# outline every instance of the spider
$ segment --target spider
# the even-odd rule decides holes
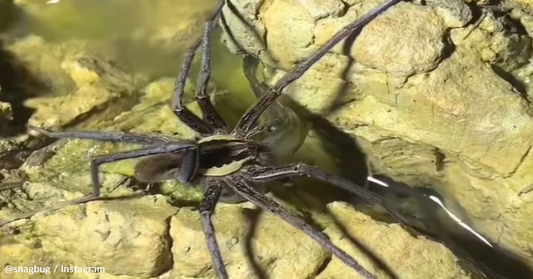
[[[133,169],[137,179],[149,182],[168,180],[176,180],[184,184],[201,187],[205,190],[199,209],[202,227],[206,236],[207,244],[218,278],[227,279],[228,275],[217,244],[211,219],[218,201],[232,203],[241,198],[282,219],[299,230],[305,233],[346,264],[368,279],[376,278],[344,251],[337,247],[322,233],[310,226],[302,219],[292,214],[272,199],[264,195],[264,184],[289,178],[308,177],[324,181],[364,198],[369,202],[381,204],[394,216],[403,222],[401,216],[387,206],[381,197],[341,177],[330,174],[316,167],[300,163],[277,165],[270,146],[259,141],[255,141],[251,138],[272,126],[272,120],[259,125],[254,125],[256,121],[276,100],[281,94],[284,88],[303,74],[335,45],[355,30],[360,28],[382,12],[401,0],[386,0],[376,8],[344,28],[340,31],[315,53],[300,63],[270,88],[263,84],[257,88],[263,91],[259,99],[240,119],[231,131],[215,109],[206,91],[207,84],[210,78],[210,36],[220,16],[224,1],[220,1],[217,5],[215,11],[205,24],[202,37],[186,54],[182,65],[181,72],[177,78],[172,106],[174,113],[178,119],[196,132],[199,136],[197,140],[184,141],[158,134],[151,135],[116,132],[90,132],[78,131],[52,132],[33,127],[29,127],[46,136],[54,138],[74,138],[140,144],[148,147],[140,149],[102,156],[91,157],[90,172],[93,185],[93,195],[78,202],[87,202],[100,196],[99,165],[127,159],[140,158]],[[196,100],[201,110],[202,118],[195,115],[182,104],[185,82],[196,52],[202,46],[202,59],[200,73],[197,80]]]

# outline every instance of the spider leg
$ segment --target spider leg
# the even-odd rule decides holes
[[[204,31],[201,43],[202,47],[202,61],[200,73],[197,80],[196,99],[203,115],[204,120],[214,129],[216,134],[227,134],[228,132],[227,127],[225,123],[217,112],[207,93],[207,87],[210,77],[210,71],[211,53],[210,40],[212,31],[215,27],[216,20],[219,18],[219,12],[217,12],[217,16],[204,24]],[[217,7],[217,11],[220,11],[223,2],[221,1]]]
[[[300,77],[313,65],[338,43],[350,35],[354,31],[362,27],[388,8],[401,0],[387,0],[363,16],[342,29],[338,32],[316,52],[312,55],[298,64],[297,66],[287,73],[272,87],[268,91],[263,93],[261,97],[241,118],[232,132],[232,136],[242,137],[246,135],[260,116],[282,93],[282,92],[287,86]]]
[[[331,184],[359,196],[372,203],[379,204],[383,207],[396,219],[401,223],[408,225],[409,223],[399,212],[388,205],[382,197],[372,192],[367,189],[341,177],[325,172],[319,168],[300,163],[283,166],[271,167],[258,167],[252,170],[248,176],[251,181],[258,183],[264,183],[297,176],[304,176],[320,180]]]
[[[154,144],[163,144],[175,141],[175,139],[159,135],[146,135],[130,133],[116,132],[100,132],[96,131],[92,132],[88,131],[77,131],[57,132],[53,132],[45,130],[40,128],[34,127],[29,127],[29,129],[33,130],[48,137],[60,139],[65,138],[90,139],[92,140],[112,142],[123,142],[147,145]]]
[[[101,184],[100,183],[98,174],[99,166],[103,164],[108,163],[115,162],[123,160],[137,158],[152,155],[166,153],[173,153],[186,151],[191,150],[197,148],[197,145],[188,144],[184,144],[174,143],[168,145],[146,148],[128,151],[123,152],[109,155],[97,156],[91,158],[90,167],[91,178],[93,185],[93,197],[99,197],[100,195]]]
[[[177,179],[179,181],[186,184],[191,182],[196,175],[199,167],[199,149],[189,150],[183,153],[183,160],[179,168],[179,173]]]
[[[258,99],[262,96],[261,94],[268,92],[269,86],[259,81],[256,76],[256,71],[259,64],[259,60],[247,54],[243,59],[243,71],[245,76],[248,80],[253,93]],[[249,139],[254,136],[275,127],[275,125],[280,124],[283,120],[277,115],[284,115],[275,110],[279,110],[280,105],[275,101],[269,109],[273,109],[274,111],[272,114],[274,119],[258,125],[254,127],[245,135],[244,139]],[[269,113],[267,108],[267,111],[264,113]]]
[[[199,47],[202,41],[200,40],[192,46],[187,52],[184,59],[179,76],[177,77],[176,84],[174,89],[173,112],[181,121],[199,134],[204,136],[213,134],[214,128],[199,117],[183,106],[183,99],[185,83],[193,61],[196,51]],[[220,1],[217,5],[213,14],[206,25],[215,21],[219,15],[224,1]]]
[[[222,189],[222,186],[219,181],[211,180],[207,180],[207,184],[208,186],[205,192],[201,203],[199,209],[201,217],[202,228],[206,237],[208,250],[209,250],[217,275],[218,279],[227,279],[229,278],[224,264],[220,252],[218,244],[216,240],[213,224],[211,218]]]
[[[201,135],[211,135],[213,132],[212,128],[207,125],[203,120],[191,112],[190,110],[183,106],[183,99],[185,83],[194,57],[194,53],[199,46],[199,44],[196,44],[186,53],[182,67],[180,75],[178,76],[174,90],[173,111],[176,116],[185,124],[196,132]]]
[[[241,176],[231,176],[224,179],[228,186],[248,200],[261,208],[282,219],[294,227],[300,230],[317,242],[323,247],[329,251],[347,265],[354,269],[366,279],[376,279],[376,277],[369,272],[358,263],[358,262],[345,252],[333,244],[326,235],[307,224],[303,219],[292,214],[279,204],[273,200],[258,192],[250,185],[245,177]]]

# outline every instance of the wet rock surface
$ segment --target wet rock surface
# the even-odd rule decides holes
[[[533,210],[531,195],[517,196],[521,189],[531,184],[532,117],[530,100],[531,54],[531,9],[527,1],[502,1],[500,6],[492,6],[480,0],[476,5],[470,1],[428,1],[426,6],[402,1],[365,27],[351,45],[340,45],[286,90],[290,95],[309,111],[324,115],[340,129],[352,136],[364,150],[374,171],[418,187],[433,187],[450,203],[457,203],[464,211],[464,218],[495,245],[511,252],[524,264],[533,267],[533,259],[529,242],[533,243],[532,224],[529,220]],[[381,1],[328,1],[318,4],[321,8],[285,0],[274,0],[257,4],[254,0],[236,4],[236,9],[224,11],[230,25],[231,35],[225,34],[228,46],[236,53],[243,52],[254,55],[278,71],[274,78],[293,67],[295,63],[321,45],[337,30]],[[337,3],[345,8],[340,14],[334,7]],[[315,10],[326,11],[321,14],[309,12],[310,6]],[[236,21],[235,10],[246,23]],[[249,7],[256,3],[253,11],[242,7]],[[295,16],[287,16],[283,11],[289,11]],[[296,27],[301,36],[294,36]]]

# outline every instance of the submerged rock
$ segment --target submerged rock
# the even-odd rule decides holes
[[[169,59],[173,59],[190,47],[193,42],[200,37],[204,21],[210,14],[217,0],[205,0],[201,6],[193,1],[180,1],[178,6],[174,0],[155,0],[148,2],[140,0],[127,1],[121,0],[115,0],[95,2],[91,1],[63,1],[15,0],[17,7],[24,16],[26,26],[19,29],[28,28],[35,34],[49,40],[60,41],[69,40],[73,38],[86,41],[105,55],[110,53],[128,66],[154,76],[172,73],[177,69],[178,63],[168,63]],[[120,14],[126,14],[129,16],[116,16]]]
[[[19,167],[30,152],[43,146],[47,143],[24,134],[26,124],[54,129],[68,125],[75,125],[83,118],[93,118],[80,125],[89,128],[95,127],[99,121],[111,119],[123,111],[131,108],[135,102],[138,87],[146,83],[145,77],[141,75],[128,75],[103,58],[95,58],[87,49],[85,42],[73,40],[61,43],[47,43],[40,37],[30,35],[5,45],[0,54],[1,67],[2,99],[11,104],[13,121],[9,130],[3,130],[2,137],[10,139],[0,142],[0,167],[10,169]]]

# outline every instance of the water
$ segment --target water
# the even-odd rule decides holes
[[[495,243],[490,243],[481,235],[468,226],[468,220],[461,207],[452,200],[446,199],[432,188],[416,187],[411,187],[382,175],[376,175],[377,181],[370,184],[372,189],[384,196],[387,201],[399,208],[401,213],[408,217],[410,223],[418,232],[446,245],[460,260],[461,266],[466,270],[470,271],[475,278],[486,279],[484,278],[494,279],[529,278],[533,277],[533,273],[510,253]]]
[[[79,0],[61,0],[57,1],[22,1],[10,30],[12,34],[25,35],[34,34],[53,44],[75,40],[88,44],[87,49],[115,61],[129,71],[145,73],[152,78],[177,75],[183,53],[189,47],[201,36],[202,25],[213,9],[217,1],[207,0],[200,5],[196,1],[186,0],[173,1],[165,0],[144,1],[104,0],[89,1]],[[247,91],[246,82],[243,75],[234,75],[240,71],[240,60],[229,53],[218,39],[213,41],[213,78],[220,87],[236,92]],[[228,71],[234,74],[228,76]]]

